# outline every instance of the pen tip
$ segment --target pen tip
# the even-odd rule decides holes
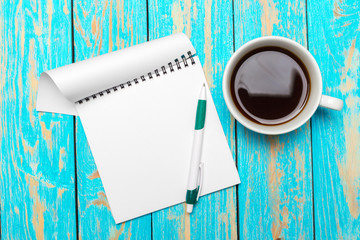
[[[191,204],[186,204],[186,212],[188,213],[192,213],[193,207],[193,205]]]
[[[205,87],[205,83],[203,83],[203,87]]]

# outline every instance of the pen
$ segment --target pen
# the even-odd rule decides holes
[[[197,202],[200,195],[201,191],[203,176],[203,163],[201,160],[203,140],[205,119],[206,117],[206,91],[205,84],[203,84],[198,101],[195,124],[195,128],[193,140],[191,159],[188,181],[186,196],[186,211],[191,214],[193,207]]]

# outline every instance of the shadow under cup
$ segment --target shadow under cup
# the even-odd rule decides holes
[[[301,126],[311,117],[318,107],[321,98],[322,82],[319,68],[313,56],[301,45],[287,38],[270,36],[271,37],[263,37],[250,41],[237,50],[230,59],[225,69],[223,80],[223,92],[226,103],[230,111],[239,122],[246,127],[254,131],[265,134],[276,135],[289,132]],[[293,83],[289,83],[276,81],[276,74],[274,76],[274,71],[281,71],[277,73],[285,79],[290,73],[286,71],[288,62],[293,66],[298,66],[299,68],[296,74],[303,72],[303,76],[294,77],[299,79]],[[285,92],[291,89],[294,97],[292,104],[289,97],[279,96],[272,98],[265,95],[268,93]],[[257,83],[251,82],[252,77],[260,77],[266,72],[268,82],[258,81]],[[281,65],[275,65],[278,63],[274,60],[279,60]],[[275,55],[268,54],[271,50]],[[261,66],[257,69],[256,64]],[[269,85],[264,87],[264,83]],[[300,86],[297,82],[301,81]]]

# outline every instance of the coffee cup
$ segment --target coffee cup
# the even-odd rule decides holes
[[[319,106],[335,110],[341,110],[343,106],[343,101],[337,98],[327,96],[322,94],[322,76],[318,64],[308,50],[298,43],[292,40],[283,37],[275,36],[268,36],[255,39],[248,42],[239,48],[232,56],[226,66],[223,77],[223,93],[226,104],[231,113],[237,121],[247,128],[256,132],[269,135],[277,135],[287,133],[300,127],[310,119]],[[306,69],[308,77],[309,87],[306,100],[297,114],[290,119],[278,124],[263,124],[254,120],[249,118],[249,116],[239,109],[239,105],[234,97],[232,87],[234,76],[236,69],[239,65],[250,53],[263,48],[281,48],[295,56],[298,58]],[[261,56],[257,57],[261,60]]]

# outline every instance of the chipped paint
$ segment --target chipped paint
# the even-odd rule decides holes
[[[106,1],[105,4],[104,8],[103,8],[100,29],[99,31],[100,37],[98,49],[98,51],[97,55],[100,55],[100,51],[102,47],[103,39],[103,32],[102,30],[103,26],[103,22],[105,18],[105,14],[108,7],[108,1]],[[111,9],[111,6],[110,7]]]
[[[31,155],[29,156],[34,156],[34,153],[37,149],[39,144],[39,140],[36,141],[34,146],[32,146],[22,137],[21,137],[23,149],[24,151],[24,153],[28,153]]]
[[[344,157],[341,161],[337,160],[337,166],[339,170],[339,174],[341,179],[341,182],[346,200],[351,216],[355,219],[359,218],[360,212],[360,147],[360,114],[354,111],[360,104],[360,98],[349,95],[347,100],[355,103],[353,108],[346,113],[343,118],[345,134],[345,142],[346,152]]]
[[[211,29],[212,23],[212,0],[205,0],[205,11],[204,32],[204,38],[205,36],[204,46],[205,60],[203,68],[206,78],[208,84],[210,88],[215,88],[215,86],[213,77],[213,73],[212,58],[213,60],[212,52],[213,48],[212,39],[212,27]]]
[[[189,213],[186,212],[186,204],[182,204],[184,205],[185,223],[185,228],[184,230],[185,234],[185,238],[186,240],[190,240],[191,238],[191,230],[190,221],[190,217]]]
[[[272,35],[273,31],[273,27],[274,25],[279,26],[280,21],[278,16],[279,14],[278,9],[277,11],[276,4],[272,1],[274,0],[261,0],[259,1],[263,9],[263,11],[261,17],[261,32],[263,36],[268,35]]]
[[[35,125],[35,119],[34,112],[36,101],[36,97],[38,82],[37,75],[36,62],[34,57],[35,55],[35,49],[34,51],[35,45],[35,39],[31,38],[33,39],[30,39],[30,46],[28,62],[29,62],[30,68],[28,75],[29,79],[29,85],[30,83],[29,90],[29,102],[28,109],[30,122],[33,128]]]
[[[339,91],[340,89],[341,93],[345,95],[354,91],[358,89],[357,84],[358,73],[357,72],[360,66],[360,55],[359,51],[355,46],[356,39],[355,38],[352,42],[350,47],[348,51],[345,51],[345,63],[343,68],[342,69],[342,73],[341,80],[342,80],[339,86]],[[352,109],[357,106],[355,105],[358,99],[358,96],[355,96],[351,95],[346,98],[346,107]],[[344,80],[345,77],[345,82]]]
[[[345,101],[347,109],[348,108],[354,108],[358,107],[358,105],[360,102],[360,97],[358,96],[353,96],[352,94],[348,96]]]
[[[67,0],[64,0],[64,2],[63,11],[65,15],[68,15],[70,12],[68,8]]]
[[[132,231],[131,230],[132,222],[129,223],[129,228],[127,232],[128,237],[127,240],[131,240],[132,238]]]
[[[222,213],[220,213],[219,218],[220,216],[219,222],[223,222],[225,225],[226,232],[226,236],[229,236],[228,229],[230,229],[230,239],[237,239],[237,229],[236,218],[237,210],[234,201],[235,191],[234,193],[235,187],[232,187],[226,190],[227,197],[226,200],[226,211]]]
[[[120,229],[113,228],[111,232],[110,239],[111,240],[118,240],[120,237],[124,232],[125,227],[125,223],[121,223],[121,225]]]
[[[74,6],[74,18],[75,16],[74,23],[74,27],[77,32],[80,33],[80,34],[86,43],[87,47],[91,47],[92,45],[88,36],[85,36],[85,31],[81,24],[80,17],[79,19],[77,5],[76,3]]]
[[[26,179],[30,179],[30,178],[39,183],[41,183],[42,186],[47,186],[45,187],[52,189],[50,188],[55,188],[56,186],[52,183],[45,179],[41,178],[42,177],[40,173],[40,176],[36,175],[32,175],[23,170],[24,169],[19,168],[19,171],[24,174]]]
[[[177,1],[173,3],[172,8],[171,15],[173,22],[173,32],[185,32],[185,33],[190,39],[191,35],[191,23],[192,17],[197,17],[192,15],[191,8],[192,8],[192,4],[191,0],[186,0],[184,1]]]
[[[94,36],[97,32],[98,30],[98,23],[96,19],[96,13],[93,17],[92,21],[91,22],[91,32]]]
[[[117,13],[116,17],[117,21],[116,22],[117,30],[116,41],[115,43],[118,50],[120,47],[120,20],[121,22],[120,15],[120,0],[116,0],[116,15]],[[111,31],[111,30],[112,29],[108,30]]]
[[[104,1],[76,1],[74,5],[78,5],[79,14],[76,17],[74,13],[75,28],[83,27],[84,35],[78,29],[75,33],[75,47],[80,53],[76,60],[80,60],[122,48],[132,43],[132,36],[137,37],[139,34],[142,40],[146,39],[146,15],[142,14],[145,6],[145,2],[130,2],[122,0],[108,0]],[[141,238],[144,236],[143,232],[149,233],[147,228],[150,220],[146,216],[144,220],[141,218],[121,224],[116,225],[114,221],[97,171],[91,156],[91,152],[87,143],[85,135],[80,127],[81,131],[77,130],[77,144],[81,144],[80,151],[77,151],[78,167],[86,165],[79,177],[79,183],[86,183],[83,188],[84,194],[79,194],[79,211],[82,217],[79,223],[79,236],[86,240],[95,236],[102,239],[114,239]],[[80,4],[88,11],[88,16],[84,17],[81,13]],[[94,227],[91,231],[88,231],[88,226],[93,223]],[[89,46],[86,39],[89,39]],[[93,193],[88,195],[89,191]],[[96,218],[96,221],[91,220]],[[95,190],[95,197],[93,194]],[[134,231],[132,235],[132,228]]]
[[[186,205],[184,202],[181,206],[179,205],[183,211],[175,211],[171,208],[164,209],[163,212],[166,217],[167,222],[170,222],[170,224],[174,224],[176,226],[175,230],[174,228],[175,232],[177,227],[177,240],[178,239],[185,239],[185,232],[186,212]]]
[[[123,39],[120,39],[120,26],[121,28],[121,32],[125,31],[124,30],[124,24],[125,20],[124,15],[124,1],[116,0],[117,18],[117,33],[118,33],[116,37],[116,43],[117,49],[123,49],[125,44]]]
[[[113,48],[112,32],[113,28],[112,23],[113,22],[112,15],[112,11],[113,7],[112,6],[113,0],[110,0],[109,19],[109,41],[108,39],[109,44],[108,44],[109,46],[108,51],[111,52]]]
[[[132,21],[128,20],[128,23],[132,22],[131,23],[130,27],[129,25],[130,39],[130,43],[131,45],[136,44],[140,43],[139,42],[139,40],[140,39],[136,38],[136,42],[134,42],[134,33],[133,29],[134,29],[133,23]],[[131,14],[132,16],[133,14],[133,8]],[[129,16],[128,17],[129,19]]]
[[[52,16],[54,12],[53,6],[53,2],[52,0],[48,0],[47,3],[47,8],[46,12],[48,16],[48,26],[49,28],[48,33],[49,31],[48,38],[48,46],[50,49],[51,45],[51,37],[52,31],[51,33],[52,25]],[[51,64],[51,57],[50,59],[50,66]]]
[[[356,37],[352,42],[350,47],[348,51],[345,52],[346,57],[345,58],[345,65],[343,69],[342,70],[341,80],[345,79],[346,76],[352,64],[353,57],[354,55],[356,41]],[[359,62],[359,59],[356,60]],[[359,57],[359,54],[358,55]]]
[[[5,41],[5,35],[4,24],[0,24],[0,52],[1,56],[0,61],[0,111],[2,114],[3,104],[4,102],[2,98],[5,93],[4,90],[6,79],[6,73],[7,67],[6,69],[7,55],[9,54],[5,54],[7,49],[6,50]],[[4,132],[3,131],[3,127],[2,125],[4,124],[3,121],[1,125],[0,123],[0,143],[1,143]],[[4,15],[5,14],[0,14],[0,22],[4,22]],[[0,10],[0,13],[2,13],[3,10]]]
[[[38,79],[40,71],[46,70],[55,65],[65,65],[71,61],[71,51],[61,51],[64,46],[71,46],[71,29],[66,27],[69,19],[62,12],[62,2],[52,0],[40,1],[0,1],[0,103],[0,124],[2,129],[0,135],[5,141],[1,142],[0,176],[1,200],[1,233],[4,238],[23,239],[40,239],[53,238],[66,239],[67,232],[71,232],[72,238],[76,229],[74,205],[73,182],[72,176],[73,168],[59,176],[57,170],[59,146],[64,146],[68,137],[72,137],[73,132],[70,127],[71,118],[54,114],[40,114],[35,110]],[[47,128],[53,120],[60,119],[64,121],[63,128],[54,135],[52,144],[56,152],[52,153],[43,138],[41,132],[40,119],[43,115]],[[65,199],[59,199],[56,194],[57,190],[56,184],[60,184],[72,188],[71,193],[63,195]],[[62,216],[68,217],[67,221],[60,221]],[[10,26],[4,29],[4,25]]]
[[[304,172],[305,168],[305,157],[303,152],[301,153],[299,149],[299,147],[295,147],[294,156],[296,164],[296,169],[299,174],[300,175],[296,175],[297,178],[303,177]]]
[[[118,0],[119,2],[119,6],[118,4],[119,8],[118,7],[119,11],[120,15],[121,13],[121,18],[119,19],[123,20],[121,22],[121,28],[122,32],[124,32],[125,16],[124,18],[125,13],[124,8],[124,0]]]
[[[346,112],[343,117],[345,136],[345,147],[346,151],[343,158],[337,160],[337,164],[345,197],[351,216],[355,219],[359,218],[360,212],[360,154],[360,115],[359,113],[360,99],[357,93],[358,87],[356,83],[358,79],[359,62],[360,57],[359,50],[355,47],[356,43],[356,38],[354,38],[349,48],[344,54],[345,58],[341,78],[342,81],[339,87],[340,91],[345,95],[347,95],[346,101]]]
[[[14,212],[18,215],[20,214],[19,209],[16,205],[14,208]]]
[[[93,52],[91,56],[96,56],[100,55],[100,51],[102,47],[103,35],[103,27],[105,18],[105,14],[108,6],[108,2],[106,1],[104,6],[103,7],[101,15],[101,17],[96,18],[96,11],[95,13],[92,20],[91,27],[91,32],[93,36],[95,36],[94,44],[92,45],[93,49]],[[95,9],[99,9],[98,8],[97,6],[98,2],[95,2]],[[97,53],[96,51],[97,48]]]
[[[237,239],[237,215],[238,213],[236,204],[234,201],[234,197],[236,198],[235,193],[236,195],[235,187],[232,187],[230,191],[229,189],[227,194],[231,197],[228,197],[229,200],[227,202],[229,211],[230,209],[230,228],[231,232],[230,239]]]
[[[175,217],[176,222],[179,223],[180,223],[180,227],[178,227],[178,238],[180,239],[184,239],[186,233],[185,232],[185,226],[186,222],[185,217],[186,217],[186,213],[179,216],[180,217]],[[171,210],[169,207],[169,215],[167,216],[170,216],[172,211]],[[184,210],[185,212],[186,206],[186,205],[185,203]]]
[[[104,192],[98,192],[98,198],[94,200],[91,201],[87,206],[88,209],[90,206],[90,205],[94,205],[100,207],[106,207],[110,212],[110,209],[106,196]]]
[[[297,203],[294,203],[298,209],[298,213],[297,216],[299,222],[302,222],[304,218],[305,198],[305,192],[303,191],[297,191],[301,188],[300,187],[299,185],[303,184],[306,179],[305,162],[305,153],[300,151],[299,146],[296,146],[295,149],[294,154],[294,158],[296,165],[296,171],[293,176],[295,179],[296,184],[294,190],[296,190],[299,195],[295,195],[293,199]]]
[[[333,16],[334,14],[335,19],[337,19],[341,17],[347,16],[349,15],[344,14],[344,10],[339,6],[339,3],[340,2],[341,4],[342,0],[339,1],[338,3],[338,0],[335,0],[334,3],[333,12]]]
[[[66,152],[64,147],[62,147],[60,148],[59,161],[59,172],[61,172],[63,170],[64,166],[64,162],[63,158],[66,156]]]
[[[95,170],[92,174],[88,176],[88,179],[92,180],[100,178],[98,170]]]
[[[180,2],[177,1],[173,3],[172,7],[171,16],[174,23],[173,26],[173,32],[182,32],[184,29],[184,23],[182,19],[183,14]]]
[[[62,197],[62,196],[66,189],[62,188],[59,188],[57,194],[57,196],[60,200]]]
[[[339,86],[339,91],[340,89],[341,93],[346,94],[346,93],[351,91],[357,87],[355,82],[354,79],[348,78],[346,78],[346,81],[341,83]]]
[[[29,230],[29,219],[28,214],[26,206],[24,209],[26,222],[26,226],[27,232],[31,232]]]
[[[44,214],[46,210],[46,207],[44,202],[40,200],[40,197],[38,191],[39,186],[39,182],[37,181],[33,178],[28,175],[26,175],[26,181],[29,187],[29,192],[33,202],[32,201],[33,206],[32,219],[32,224],[34,228],[35,234],[37,239],[44,239]]]
[[[79,2],[79,5],[81,9],[84,19],[86,19],[89,14],[84,8],[81,4],[83,3],[81,2]],[[95,2],[95,6],[97,3],[98,2]],[[96,6],[95,7],[96,9]]]
[[[60,124],[60,122],[51,122],[50,125],[50,129],[46,128],[46,126],[45,122],[40,121],[41,132],[44,140],[46,141],[51,151],[53,146],[52,141],[52,131],[54,126],[57,125],[59,126]]]
[[[288,227],[288,218],[283,218],[288,216],[288,210],[285,205],[281,210],[280,190],[282,179],[285,175],[284,170],[280,169],[280,165],[281,164],[277,163],[278,155],[279,154],[283,153],[284,143],[280,144],[279,137],[275,136],[271,136],[270,138],[271,157],[267,171],[268,178],[269,196],[269,200],[271,215],[271,221],[272,219],[271,227],[272,239],[278,239],[281,235],[283,229]]]
[[[229,221],[228,214],[225,212],[221,212],[218,217],[218,220],[220,221],[217,222],[219,227],[225,226],[223,227],[225,230],[226,239],[230,239],[228,238],[229,234]],[[233,239],[235,239],[234,237]]]
[[[233,116],[231,114],[230,119],[230,147],[231,151],[233,154],[234,156],[236,146],[234,132],[235,134],[235,127],[234,129],[235,124],[235,120]]]
[[[56,186],[49,182],[45,182],[47,181],[43,182],[45,181],[41,181],[46,184],[44,185],[48,188],[55,188]]]
[[[284,206],[281,211],[280,215],[282,219],[282,220],[279,221],[280,225],[276,225],[276,223],[274,222],[272,222],[271,230],[273,238],[274,239],[280,239],[281,233],[284,228],[288,229],[286,228],[290,227],[288,226],[289,220],[289,212],[287,207],[285,206]]]
[[[22,57],[24,56],[25,44],[24,45],[25,39],[25,20],[26,19],[22,18],[15,17],[15,30],[16,38],[19,31],[19,20],[21,21],[20,40],[21,55]],[[23,2],[24,1],[20,0],[16,8],[16,14],[14,15],[18,16],[22,7]]]
[[[248,218],[252,216],[250,216],[251,203],[250,202],[251,194],[253,191],[253,187],[255,183],[254,180],[254,170],[253,172],[254,163],[253,165],[254,155],[252,154],[249,161],[249,178],[248,182],[249,181],[248,185],[246,189],[246,197],[244,213],[244,220],[243,225],[244,227],[242,239],[246,239],[248,235],[248,229],[249,231],[248,224]],[[258,154],[258,160],[260,160],[260,154]]]
[[[197,2],[194,2],[193,5],[193,15],[192,16],[195,22],[197,20],[198,12],[197,6]]]
[[[33,22],[35,33],[38,37],[39,36],[41,35],[43,30],[42,13],[41,7],[41,3],[39,0],[38,4],[37,9],[33,9],[34,13],[37,11],[38,13],[38,23],[36,23],[36,19],[35,17],[31,17],[33,18]]]
[[[168,213],[166,219],[171,221],[174,220],[178,220],[179,218],[180,217],[172,213],[172,212],[169,207],[167,210]]]

